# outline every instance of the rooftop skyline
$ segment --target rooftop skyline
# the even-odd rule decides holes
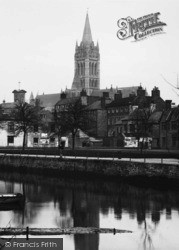
[[[132,1],[112,0],[85,1],[79,0],[75,1],[69,0],[31,0],[25,1],[21,0],[7,1],[0,0],[0,23],[1,37],[0,56],[0,80],[1,84],[0,103],[4,99],[8,102],[13,101],[13,96],[12,91],[19,88],[18,82],[21,82],[20,88],[27,91],[27,98],[29,98],[31,91],[36,95],[37,93],[42,94],[58,93],[66,88],[71,88],[74,74],[74,57],[76,40],[79,44],[85,36],[84,29],[86,13],[88,8],[92,36],[94,42],[99,42],[100,56],[100,84],[101,88],[119,87],[137,86],[141,83],[144,88],[150,93],[155,85],[160,89],[162,98],[167,99],[171,99],[178,104],[179,98],[172,87],[164,80],[164,78],[175,86],[177,83],[177,74],[179,74],[178,64],[179,52],[178,48],[179,34],[179,17],[176,11],[179,7],[179,3],[175,0],[171,1],[136,0]],[[156,12],[162,13],[159,17],[161,21],[167,24],[164,28],[165,33],[159,35],[151,36],[141,41],[133,42],[134,39],[119,40],[116,35],[118,30],[117,21],[121,18],[125,18],[129,16],[133,18],[137,18]]]

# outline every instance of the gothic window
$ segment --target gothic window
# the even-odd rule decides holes
[[[83,63],[83,73],[85,76],[85,63]]]
[[[81,62],[80,66],[81,72],[81,76],[83,73],[83,67]]]
[[[91,61],[89,64],[89,74],[91,75],[92,74],[91,69]]]
[[[78,75],[80,75],[80,64],[78,62]]]
[[[94,70],[93,72],[94,66],[93,62],[92,65],[92,76],[94,72]]]
[[[82,65],[82,75],[84,75],[84,64],[82,63],[81,67]]]
[[[97,75],[97,62],[95,65],[95,75]]]

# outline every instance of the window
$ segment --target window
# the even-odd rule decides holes
[[[41,119],[45,119],[46,118],[46,114],[40,114]]]
[[[125,124],[124,127],[124,132],[127,133],[127,124]]]
[[[14,142],[14,136],[9,136],[7,137],[8,143],[9,144],[13,144]]]
[[[10,122],[8,124],[8,132],[14,132],[14,123]]]
[[[129,126],[130,128],[130,132],[133,133],[135,132],[135,125],[134,124],[130,124]]]
[[[177,137],[176,136],[172,136],[172,147],[176,147],[177,143]]]
[[[166,130],[166,126],[165,122],[162,122],[162,130]]]
[[[34,144],[38,144],[38,138],[34,138]]]
[[[177,125],[177,121],[172,121],[171,124],[171,129],[173,130],[177,130],[178,126]]]
[[[166,138],[164,137],[162,137],[162,146],[165,147],[166,145]]]

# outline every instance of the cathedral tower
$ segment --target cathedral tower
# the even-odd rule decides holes
[[[86,90],[87,95],[91,95],[92,91],[100,89],[100,60],[99,47],[98,42],[96,46],[95,46],[93,41],[92,38],[90,25],[89,20],[88,14],[87,12],[84,30],[82,40],[79,46],[76,42],[75,57],[75,67],[74,78],[72,86],[72,92],[79,94],[83,88],[84,89]]]

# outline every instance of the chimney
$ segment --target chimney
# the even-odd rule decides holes
[[[122,99],[122,91],[121,90],[117,90],[117,92],[114,96],[114,100],[117,101],[121,99]]]
[[[141,85],[140,85],[137,90],[137,96],[145,96],[145,91],[142,87]]]
[[[106,103],[106,99],[110,98],[109,97],[109,92],[103,92],[103,96],[101,98],[101,108],[104,109],[105,109]]]
[[[171,106],[172,100],[165,100],[165,109],[167,110],[171,109]]]
[[[86,107],[87,103],[87,94],[85,89],[82,89],[81,93],[80,91],[81,101],[82,105],[85,105]]]
[[[137,96],[136,95],[135,91],[132,91],[129,95],[130,98]]]
[[[63,92],[61,94],[61,99],[66,99],[66,94],[67,93]]]
[[[103,98],[109,98],[109,92],[103,92]]]
[[[153,98],[158,97],[160,97],[160,90],[155,86],[152,91],[151,94]]]

